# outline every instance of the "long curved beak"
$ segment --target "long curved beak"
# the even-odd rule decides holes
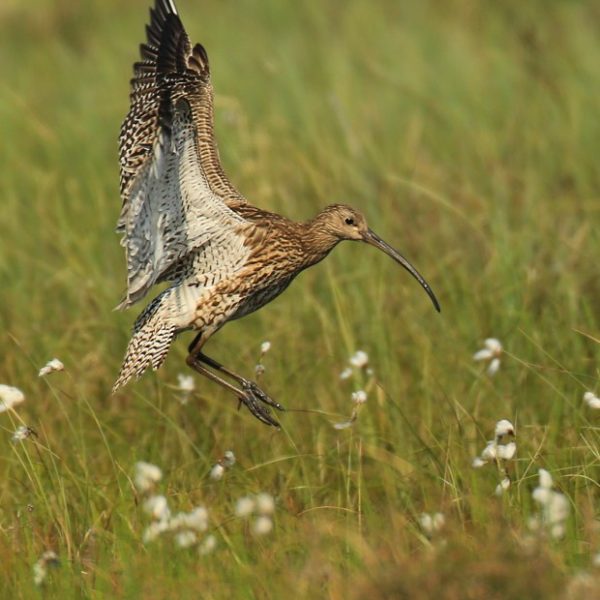
[[[412,275],[420,284],[424,289],[430,298],[436,310],[440,312],[440,306],[438,301],[430,286],[416,269],[412,265],[412,264],[393,248],[390,246],[378,236],[369,228],[366,233],[363,234],[363,241],[381,250],[396,261]]]

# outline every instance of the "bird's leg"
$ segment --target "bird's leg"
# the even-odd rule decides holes
[[[285,410],[283,406],[271,398],[254,382],[245,378],[230,370],[217,361],[203,354],[201,350],[206,340],[202,339],[202,332],[197,335],[189,346],[188,351],[190,355],[194,356],[197,360],[226,375],[239,383],[243,391],[254,396],[258,400],[281,411]]]
[[[202,362],[218,371],[222,372],[236,381],[240,384],[243,390],[250,393],[266,404],[284,412],[285,408],[282,405],[268,396],[256,383],[241,376],[230,370],[215,360],[200,352],[198,352],[195,356]]]
[[[200,360],[196,355],[189,354],[186,360],[187,364],[201,374],[235,394],[239,399],[241,403],[245,404],[253,415],[262,422],[271,426],[279,427],[279,423],[271,416],[269,409],[263,406],[258,400],[262,400],[248,390],[243,391],[237,388],[208,369]]]

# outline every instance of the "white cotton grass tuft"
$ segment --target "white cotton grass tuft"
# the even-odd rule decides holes
[[[211,479],[217,481],[222,479],[225,474],[226,469],[230,468],[236,463],[236,459],[235,454],[230,450],[226,450],[223,455],[218,461],[211,469],[209,476]]]
[[[511,481],[509,477],[504,477],[501,481],[497,486],[495,490],[495,494],[496,496],[500,496],[507,490],[508,490],[511,484]]]
[[[368,365],[369,359],[368,354],[362,350],[358,350],[350,357],[349,361],[352,366],[359,369],[364,368]]]
[[[134,484],[139,493],[146,493],[152,489],[162,478],[162,470],[157,466],[146,462],[140,461],[135,464]]]
[[[249,516],[254,512],[256,504],[254,498],[249,496],[245,496],[238,499],[236,503],[235,512],[236,516],[243,518]]]
[[[353,372],[352,368],[350,367],[346,367],[340,374],[339,376],[341,380],[345,380],[350,378],[352,376]]]
[[[162,475],[159,468],[149,463],[139,462],[136,466],[136,477],[144,476],[151,479],[151,486],[144,480],[145,487],[141,494],[146,496],[143,505],[143,509],[153,521],[145,528],[142,538],[144,543],[151,543],[163,534],[170,534],[174,542],[178,547],[185,548],[198,545],[200,554],[207,553],[201,550],[203,543],[207,547],[214,547],[215,541],[207,540],[201,540],[199,536],[208,529],[209,515],[207,509],[200,505],[187,512],[182,512],[172,515],[167,498],[158,494],[148,494],[159,480],[158,474]]]
[[[507,467],[507,463],[515,458],[517,450],[517,445],[515,441],[507,441],[508,436],[512,437],[516,437],[516,431],[512,422],[506,419],[500,419],[495,426],[495,438],[487,442],[485,447],[479,455],[473,459],[471,464],[473,468],[481,468],[489,463],[495,463],[503,475],[503,478],[497,486],[495,492],[497,496],[501,496],[511,486],[511,480],[508,474]]]
[[[204,539],[199,545],[198,550],[201,556],[207,555],[213,552],[217,545],[217,538],[213,535],[207,535]]]
[[[271,347],[271,342],[269,341],[263,341],[261,345],[261,356],[265,355],[266,354],[270,351]]]
[[[17,443],[22,441],[32,436],[36,436],[37,435],[34,430],[24,425],[20,425],[15,431],[11,437],[12,442]]]
[[[418,518],[419,524],[426,535],[430,538],[441,530],[445,525],[445,516],[440,512],[433,513],[421,513]]]
[[[12,409],[25,401],[25,394],[18,388],[0,383],[0,413],[5,412]]]
[[[169,531],[169,521],[153,521],[144,531],[142,538],[142,540],[145,544],[153,542],[156,539],[162,534]]]
[[[275,507],[275,502],[273,497],[269,494],[264,492],[256,495],[255,500],[255,504],[256,512],[262,515],[270,515],[274,513]]]
[[[166,497],[163,495],[154,495],[145,500],[143,507],[145,512],[153,518],[153,519],[163,521],[169,519],[170,513]]]
[[[356,421],[361,408],[367,401],[368,395],[366,391],[362,389],[359,389],[351,394],[351,400],[354,405],[350,416],[347,420],[339,422],[332,423],[333,427],[338,430],[343,430],[351,427]]]
[[[33,581],[36,586],[41,586],[45,581],[47,577],[49,567],[57,567],[59,564],[58,555],[53,551],[49,550],[44,552],[33,567]]]
[[[271,532],[273,528],[273,522],[271,518],[267,516],[262,515],[257,517],[254,521],[252,525],[252,530],[255,535],[265,535]]]
[[[183,405],[186,405],[189,401],[191,396],[195,389],[195,380],[193,376],[188,374],[179,373],[177,376],[178,383],[176,388],[180,393],[178,397],[179,402]]]
[[[353,403],[357,405],[364,404],[367,400],[367,394],[365,391],[361,389],[356,391],[352,393],[351,398]]]
[[[476,352],[473,356],[473,360],[478,361],[490,361],[487,370],[488,375],[493,376],[498,372],[501,362],[500,358],[503,350],[501,342],[496,338],[487,338],[484,342],[484,347]]]
[[[275,510],[275,500],[270,494],[263,492],[252,496],[245,496],[239,499],[236,504],[235,511],[236,515],[241,518],[249,518],[256,515],[252,523],[252,532],[256,535],[265,535],[271,532],[273,528],[272,516]]]
[[[232,450],[228,450],[224,452],[223,457],[221,462],[226,468],[230,468],[231,467],[236,463],[236,459],[235,455]]]
[[[222,479],[223,476],[225,472],[225,468],[222,464],[218,463],[212,467],[212,468],[210,472],[210,479],[217,481]]]
[[[53,359],[49,361],[46,365],[39,370],[38,376],[43,377],[51,373],[65,370],[64,364],[57,358],[53,358]]]
[[[189,530],[185,530],[179,532],[175,534],[174,538],[176,545],[182,548],[187,548],[196,544],[198,540],[195,532]]]
[[[583,396],[584,402],[591,408],[596,410],[600,410],[600,397],[590,391],[586,391]]]
[[[496,439],[507,435],[515,436],[515,430],[514,426],[510,421],[506,419],[502,419],[496,423],[495,429],[495,433]]]
[[[179,373],[177,377],[178,381],[178,389],[183,392],[190,393],[195,390],[195,381],[193,376],[187,374]]]
[[[540,505],[540,515],[530,520],[530,528],[538,530],[545,529],[553,539],[558,539],[564,537],[566,530],[566,522],[570,513],[570,505],[566,496],[560,492],[553,489],[553,481],[552,477],[548,471],[541,468],[538,472],[539,479],[538,486],[533,490],[532,495],[533,500]]]

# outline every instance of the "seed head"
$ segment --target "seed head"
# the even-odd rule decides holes
[[[162,477],[162,472],[160,468],[150,463],[141,461],[136,463],[135,468],[134,482],[135,486],[139,492],[143,493],[147,492],[154,487],[154,485],[160,481]]]
[[[212,468],[210,472],[210,477],[211,479],[216,481],[221,480],[223,476],[225,471],[225,467],[221,464],[217,462]]]
[[[266,516],[258,516],[254,522],[252,528],[255,535],[265,535],[271,532],[273,528],[273,523],[270,517]]]
[[[24,402],[25,396],[21,390],[15,387],[2,384],[0,384],[0,413],[5,412]]]
[[[255,508],[255,500],[249,496],[245,496],[237,500],[235,512],[238,517],[246,517],[253,513]]]
[[[349,362],[353,366],[357,368],[363,368],[367,366],[369,359],[367,353],[361,350],[359,350],[352,355]]]
[[[55,358],[48,362],[45,366],[41,368],[38,374],[39,378],[45,376],[53,372],[62,371],[65,369],[64,365],[59,359]]]

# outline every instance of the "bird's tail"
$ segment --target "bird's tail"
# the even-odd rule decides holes
[[[134,377],[139,378],[150,365],[155,371],[159,368],[166,356],[177,330],[165,317],[164,303],[169,290],[165,290],[143,311],[134,324],[133,333],[127,348],[125,356],[119,375],[112,389],[113,393],[126,384]]]

